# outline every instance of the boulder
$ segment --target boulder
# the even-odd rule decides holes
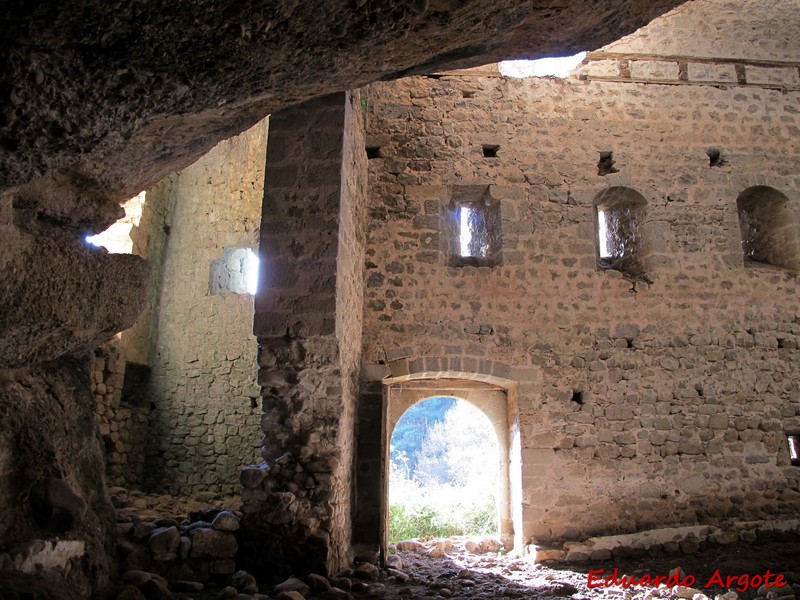
[[[181,537],[176,526],[170,526],[168,527],[160,527],[153,530],[148,540],[148,546],[155,560],[162,561],[174,560],[177,556],[177,551],[181,541]]]
[[[244,570],[239,570],[230,577],[230,585],[236,588],[238,591],[251,594],[258,592],[257,582],[254,576]]]
[[[273,594],[280,595],[281,593],[296,592],[303,596],[307,595],[311,588],[305,583],[299,579],[292,577],[290,577],[283,582],[277,585],[273,589]]]
[[[140,585],[138,590],[144,595],[147,600],[168,600],[172,598],[172,594],[166,584],[159,578],[152,578]]]
[[[238,549],[238,544],[235,536],[230,533],[207,528],[195,529],[191,534],[191,539],[192,545],[190,551],[190,556],[198,558],[229,558],[234,557]]]
[[[353,572],[354,576],[364,580],[377,581],[380,574],[378,567],[370,563],[363,563],[356,566]]]
[[[222,511],[212,520],[212,528],[221,531],[233,532],[239,529],[240,525],[238,517],[232,511]]]
[[[312,591],[317,592],[322,592],[326,591],[331,588],[331,585],[327,578],[321,575],[311,573],[307,578],[308,583]]]

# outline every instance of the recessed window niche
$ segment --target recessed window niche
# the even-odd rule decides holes
[[[800,435],[795,434],[793,435],[788,435],[787,440],[789,449],[790,461],[792,465],[796,466],[800,466]]]
[[[444,211],[442,239],[446,245],[444,252],[448,266],[497,266],[502,264],[502,246],[500,201],[491,197],[488,186],[453,186],[450,190],[450,200]]]
[[[646,241],[642,233],[645,218],[647,203],[643,196],[631,188],[616,186],[604,190],[595,198],[598,257],[598,266],[602,269],[614,269],[632,276],[644,275],[644,260],[646,253]]]
[[[768,265],[795,270],[800,269],[800,255],[797,238],[798,232],[797,219],[788,198],[777,190],[768,186],[754,186],[741,193],[737,199],[737,206],[740,228],[743,257],[746,265]]]
[[[231,293],[255,295],[258,283],[259,260],[257,254],[248,248],[225,248],[221,257],[211,263],[209,282],[209,295],[216,295]]]

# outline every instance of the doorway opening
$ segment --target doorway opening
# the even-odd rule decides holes
[[[391,543],[413,538],[425,539],[458,536],[499,536],[498,505],[501,464],[498,439],[491,421],[478,407],[454,396],[435,396],[416,403],[405,412],[396,425],[390,441],[389,484],[389,513],[388,538]]]
[[[474,530],[473,536],[496,537],[507,552],[521,546],[522,539],[518,418],[515,388],[503,385],[504,380],[487,377],[488,381],[472,379],[388,379],[384,388],[383,485],[381,519],[383,553],[391,540],[462,535],[464,525]],[[479,471],[483,471],[483,479],[494,476],[494,483],[484,483],[482,505],[459,509],[457,504],[468,496],[462,485],[478,487]],[[390,504],[405,504],[399,513],[390,514]],[[415,531],[411,528],[420,523],[428,529]],[[417,429],[401,422],[406,416]],[[402,501],[403,494],[412,496],[410,501]],[[415,444],[420,451],[412,455]]]

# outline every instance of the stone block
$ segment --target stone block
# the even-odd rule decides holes
[[[677,61],[632,60],[630,64],[631,76],[635,79],[641,79],[648,80],[652,79],[659,80],[672,80],[677,81],[679,78],[679,67]]]
[[[790,87],[797,87],[800,83],[800,74],[796,67],[762,67],[747,65],[745,71],[747,83],[753,84],[776,85],[780,85]]]
[[[178,529],[174,526],[168,527],[161,527],[154,529],[149,538],[147,543],[154,560],[161,561],[174,560],[177,556],[177,552],[181,539]]]
[[[236,531],[240,528],[239,519],[232,511],[223,511],[216,515],[216,516],[212,522],[212,528],[219,531],[223,531],[232,532]]]
[[[733,83],[737,82],[737,76],[734,64],[722,64],[694,63],[690,62],[688,65],[688,77],[690,81],[711,82],[729,82]]]
[[[229,558],[214,560],[209,561],[209,575],[232,575],[236,570],[236,564],[234,560]]]
[[[620,68],[620,64],[618,60],[613,60],[608,59],[604,60],[592,60],[579,67],[578,72],[578,76],[599,77],[618,77],[621,75]]]

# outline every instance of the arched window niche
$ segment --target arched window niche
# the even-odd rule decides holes
[[[771,266],[797,271],[800,267],[800,255],[797,238],[798,232],[797,219],[788,197],[772,187],[760,185],[745,189],[737,199],[737,208],[739,221],[743,259],[746,266]]]
[[[613,269],[634,277],[642,277],[646,270],[647,242],[643,234],[647,205],[646,199],[636,190],[621,186],[615,186],[607,189],[597,195],[594,201],[596,220],[596,230],[598,265],[599,269]]]

